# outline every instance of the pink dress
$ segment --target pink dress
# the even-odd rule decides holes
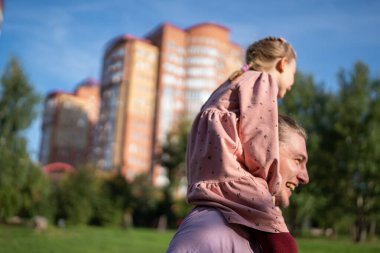
[[[278,163],[279,153],[277,96],[278,86],[267,73],[252,71],[247,71],[232,82],[228,81],[221,85],[209,98],[194,121],[188,142],[187,157],[188,199],[190,204],[216,207],[229,223],[241,224],[258,230],[273,233],[288,232],[281,210],[273,204],[273,197],[279,190],[281,179]]]

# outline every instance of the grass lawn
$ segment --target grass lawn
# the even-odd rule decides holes
[[[379,241],[360,244],[356,244],[348,239],[331,240],[327,239],[315,238],[311,239],[297,238],[297,242],[299,247],[299,253],[380,253],[380,243]]]
[[[118,252],[123,253],[157,253],[164,252],[173,235],[174,231],[164,232],[160,232],[148,229],[136,229],[124,230],[116,228],[76,227],[63,229],[59,229],[52,227],[46,232],[37,232],[27,228],[12,227],[0,225],[0,252],[3,253],[85,253],[114,253]],[[354,244],[347,240],[306,239],[297,238],[300,253],[376,253],[380,252],[380,242],[375,242],[364,244]]]

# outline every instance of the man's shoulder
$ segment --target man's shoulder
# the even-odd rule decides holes
[[[250,246],[248,238],[237,229],[238,228],[227,223],[224,217],[217,209],[210,207],[197,207],[186,217],[173,238],[169,246],[168,253],[183,252],[210,252],[208,253],[217,252],[253,252]]]

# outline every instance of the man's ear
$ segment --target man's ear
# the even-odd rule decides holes
[[[277,72],[278,71],[280,71],[278,72],[283,73],[286,63],[287,65],[287,60],[284,56],[284,58],[282,58],[279,60],[278,61],[276,65]]]

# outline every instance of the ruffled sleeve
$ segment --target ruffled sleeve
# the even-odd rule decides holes
[[[266,180],[271,194],[275,195],[279,190],[281,179],[278,166],[279,150],[278,127],[278,119],[277,98],[278,88],[276,83],[272,80],[271,76],[262,72],[259,76],[253,75],[249,78],[243,80],[238,84],[240,108],[239,134],[243,150],[243,155],[244,163],[247,169],[253,176],[262,178]]]

